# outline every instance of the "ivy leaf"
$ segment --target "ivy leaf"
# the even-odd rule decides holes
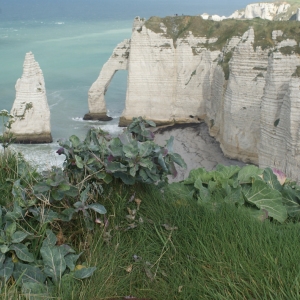
[[[11,250],[15,251],[17,257],[21,260],[27,262],[32,262],[34,261],[34,257],[32,253],[29,252],[27,247],[23,244],[19,243],[17,244],[13,244],[8,248]]]
[[[87,278],[91,276],[92,276],[92,275],[96,269],[96,267],[92,267],[88,268],[83,268],[74,272],[73,276],[78,279],[82,279]]]

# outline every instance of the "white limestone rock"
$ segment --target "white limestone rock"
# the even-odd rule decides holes
[[[106,106],[104,97],[108,87],[116,71],[121,70],[127,70],[128,66],[128,61],[130,50],[130,40],[127,39],[122,42],[114,49],[113,53],[109,59],[104,65],[97,80],[93,84],[89,90],[88,95],[88,99],[89,113],[84,116],[84,120],[102,120],[104,121],[111,120],[111,118],[107,116]]]
[[[279,52],[273,52],[269,59],[268,72],[266,76],[266,84],[262,100],[260,130],[261,137],[259,144],[259,165],[262,167],[274,167],[279,169],[284,172],[289,176],[295,179],[300,179],[299,173],[300,159],[298,154],[299,148],[299,133],[300,125],[299,121],[300,113],[300,97],[299,93],[300,85],[300,78],[291,76],[296,72],[296,66],[300,66],[300,56],[295,54],[289,55],[284,55]]]
[[[134,30],[132,34],[128,72],[128,83],[125,107],[120,120],[120,125],[126,125],[134,117],[140,115],[153,120],[158,124],[170,124],[174,122],[198,122],[198,117],[201,118],[205,113],[205,99],[211,83],[211,72],[217,64],[217,58],[221,51],[209,51],[202,44],[208,42],[212,42],[215,40],[209,40],[205,37],[194,37],[191,32],[186,38],[177,40],[175,45],[172,38],[165,37],[163,33],[156,33],[143,26],[141,31]]]
[[[214,135],[220,141],[222,149],[225,155],[234,158],[247,162],[258,163],[257,143],[259,139],[260,122],[259,118],[260,112],[260,98],[262,97],[265,84],[264,77],[267,71],[268,55],[268,50],[263,51],[259,48],[255,51],[253,47],[254,37],[254,31],[251,27],[243,36],[239,43],[235,48],[232,54],[232,57],[229,63],[229,77],[222,101],[223,105],[222,109],[217,110],[222,114],[222,118],[218,117],[220,121],[215,120],[216,117],[208,113],[208,117],[214,123],[211,129]],[[212,102],[220,101],[221,94],[218,98],[212,97]]]
[[[205,13],[201,15],[200,16],[205,20],[211,20],[219,22],[225,19],[228,19],[224,16],[220,16],[215,14],[216,15],[210,15],[206,13]]]
[[[38,64],[35,60],[33,54],[30,52],[26,54],[23,69],[23,73],[21,78],[17,80],[15,87],[16,89],[16,97],[11,112],[14,117],[15,121],[12,125],[11,131],[16,139],[17,142],[26,143],[48,143],[52,142],[52,139],[50,125],[50,111],[47,100],[45,85],[43,74]]]
[[[225,155],[249,163],[258,164],[263,167],[268,166],[279,168],[293,178],[298,178],[300,159],[297,132],[300,131],[297,124],[298,117],[299,79],[292,74],[299,74],[300,59],[295,47],[297,43],[294,39],[283,39],[282,31],[273,31],[269,39],[273,38],[274,47],[262,50],[260,46],[255,46],[255,32],[251,27],[241,36],[234,36],[227,41],[222,50],[216,50],[214,43],[218,42],[218,38],[210,39],[205,36],[199,36],[188,30],[182,38],[173,39],[169,34],[166,26],[160,19],[155,33],[137,20],[130,43],[130,54],[128,60],[128,78],[125,108],[120,119],[120,125],[125,126],[135,117],[141,116],[155,121],[158,125],[180,123],[196,123],[204,119],[209,127],[210,134],[218,140]],[[274,123],[280,118],[279,127],[274,129]],[[108,74],[112,74],[116,69],[114,64]],[[282,42],[276,42],[281,35]],[[98,85],[107,83],[107,79]]]
[[[300,21],[300,8],[298,8],[297,11],[296,16],[296,20],[299,21]]]
[[[255,3],[247,5],[245,9],[243,10],[235,11],[231,16],[230,14],[229,18],[238,19],[252,19],[258,17],[263,19],[272,20],[278,15],[281,14],[286,13],[290,7],[290,4],[284,2],[282,3]]]
[[[281,30],[273,30],[272,33],[272,40],[276,40],[278,36],[279,37],[283,36],[283,31]]]

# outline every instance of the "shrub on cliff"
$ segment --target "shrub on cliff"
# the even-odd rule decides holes
[[[299,220],[300,216],[300,187],[297,183],[287,179],[285,175],[278,170],[268,168],[264,169],[260,169],[253,165],[249,165],[242,168],[235,166],[226,167],[222,165],[218,165],[216,170],[210,171],[201,168],[191,171],[188,178],[180,183],[173,183],[168,188],[177,195],[181,194],[191,198],[196,199],[198,203],[207,205],[215,209],[227,203],[233,204],[240,209],[247,209],[248,212],[260,220],[271,219],[283,223],[289,218],[295,220]]]
[[[120,178],[124,184],[133,184],[138,181],[148,183],[167,182],[167,174],[176,175],[175,162],[184,168],[185,164],[179,155],[172,151],[173,137],[168,141],[165,147],[161,147],[152,142],[153,134],[148,127],[156,125],[139,117],[119,136],[114,139],[101,130],[90,129],[84,141],[73,135],[66,141],[60,141],[61,147],[57,152],[66,156],[64,170],[55,167],[41,174],[38,173],[27,164],[22,157],[12,152],[6,151],[2,156],[0,173],[7,184],[4,189],[13,196],[0,205],[0,278],[2,278],[2,292],[10,283],[14,283],[27,295],[33,294],[47,298],[56,290],[60,288],[61,281],[87,278],[92,275],[96,268],[86,266],[80,256],[67,242],[71,243],[71,235],[74,244],[80,243],[81,234],[88,235],[89,231],[93,230],[96,223],[102,223],[100,215],[106,215],[106,208],[98,202],[104,190],[102,185],[111,183],[114,178]]]

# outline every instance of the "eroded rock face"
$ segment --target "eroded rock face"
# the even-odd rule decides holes
[[[228,18],[241,19],[252,19],[258,17],[262,19],[272,20],[278,15],[286,13],[290,7],[290,4],[284,2],[282,3],[255,3],[247,5],[245,9],[244,10],[236,11]]]
[[[199,117],[204,116],[205,112],[205,98],[209,96],[210,85],[212,80],[211,73],[217,64],[217,59],[221,51],[210,51],[202,46],[203,43],[211,43],[215,41],[214,39],[210,40],[205,37],[196,37],[190,32],[187,37],[183,39],[177,39],[175,44],[173,39],[164,37],[165,28],[164,24],[160,24],[163,33],[155,33],[143,25],[139,30],[134,30],[132,34],[129,63],[128,72],[128,82],[125,109],[122,114],[120,121],[120,125],[125,125],[131,122],[132,118],[138,115],[144,116],[153,120],[158,124],[186,123],[187,122],[198,122]]]
[[[128,66],[128,60],[130,48],[130,40],[126,39],[121,43],[117,45],[108,61],[104,65],[97,80],[93,84],[90,89],[88,93],[88,99],[89,113],[84,116],[84,120],[98,120],[107,121],[112,119],[107,116],[107,112],[105,100],[104,96],[111,81],[116,71],[121,70],[127,70]]]
[[[299,98],[300,55],[298,49],[299,40],[295,40],[290,36],[285,36],[279,28],[259,40],[255,39],[255,30],[251,27],[239,36],[232,36],[218,50],[217,46],[222,42],[216,36],[208,38],[192,31],[185,32],[183,36],[175,38],[177,32],[170,33],[170,29],[178,28],[179,24],[174,25],[176,21],[169,18],[152,24],[150,29],[143,23],[135,24],[130,43],[130,53],[128,59],[128,81],[125,107],[119,124],[125,126],[135,117],[141,116],[154,121],[158,124],[191,123],[204,119],[209,127],[210,134],[218,140],[225,155],[229,157],[262,166],[277,167],[293,178],[298,178],[300,159],[298,151],[300,109]],[[265,46],[264,39],[271,41],[272,46]],[[182,22],[187,22],[192,20],[182,17]]]
[[[299,21],[300,21],[300,8],[298,8],[297,11],[296,16],[296,20]]]
[[[300,181],[300,158],[299,154],[300,138],[299,134],[300,126],[300,78],[296,76],[296,66],[300,66],[300,59],[299,55],[285,55],[279,52],[274,52],[269,56],[268,71],[266,77],[266,84],[261,104],[260,139],[258,146],[259,161],[259,165],[263,167],[274,167],[285,172],[291,177]]]
[[[21,78],[17,80],[15,87],[16,89],[16,97],[11,112],[15,119],[15,121],[12,125],[11,131],[16,139],[17,142],[24,143],[48,143],[52,142],[52,139],[50,125],[50,110],[47,101],[45,85],[43,74],[38,64],[35,60],[33,54],[30,52],[26,54],[23,69],[23,73]]]
[[[265,75],[267,70],[268,58],[268,50],[263,51],[260,47],[255,51],[253,47],[254,39],[254,31],[251,27],[242,37],[241,41],[238,43],[232,52],[232,57],[229,63],[229,77],[223,98],[223,109],[218,111],[223,115],[221,123],[215,122],[219,129],[219,133],[215,135],[221,144],[221,147],[225,155],[231,157],[247,162],[258,163],[257,143],[259,139],[260,121],[259,117],[260,113],[261,97],[262,97],[265,84]],[[220,97],[216,98],[212,97],[212,101],[219,101]]]

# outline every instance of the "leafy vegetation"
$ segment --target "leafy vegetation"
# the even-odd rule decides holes
[[[293,76],[298,77],[300,77],[300,66],[298,66],[297,65],[296,70],[293,74]]]
[[[10,114],[9,114],[7,110],[1,110],[0,113],[0,117],[2,120],[2,135],[0,135],[0,143],[5,151],[15,140],[12,133],[10,131],[11,127],[14,122],[14,117]]]
[[[255,32],[255,41],[253,45],[255,50],[258,46],[264,49],[273,47],[275,44],[272,38],[272,30],[283,30],[283,36],[278,38],[278,42],[282,39],[295,39],[299,45],[300,41],[300,30],[298,22],[294,21],[270,21],[257,18],[250,20],[241,20],[227,19],[220,22],[216,22],[211,20],[204,20],[199,16],[174,16],[164,18],[152,17],[145,22],[145,26],[149,29],[166,37],[172,39],[175,46],[177,38],[183,38],[191,31],[195,37],[218,38],[216,42],[210,44],[206,43],[201,46],[211,50],[222,50],[228,40],[235,36],[241,36],[252,26]],[[159,27],[162,22],[167,27],[167,31],[166,33]],[[300,54],[299,47],[294,46],[293,49],[294,52]]]
[[[169,189],[175,189],[176,193],[184,193],[191,196],[196,199],[198,203],[210,205],[214,210],[224,203],[230,203],[238,207],[243,207],[248,209],[249,213],[262,220],[269,218],[277,221],[281,223],[285,222],[288,218],[297,221],[300,216],[300,186],[294,182],[287,180],[283,173],[277,170],[272,170],[269,168],[262,170],[255,166],[251,165],[241,168],[237,166],[226,167],[219,164],[215,171],[209,172],[202,168],[191,171],[189,177],[181,183],[174,183],[170,185]]]
[[[68,140],[60,141],[58,153],[66,156],[63,170],[55,168],[41,174],[37,173],[21,156],[7,150],[1,156],[0,180],[7,183],[3,189],[7,191],[0,207],[0,294],[3,299],[96,299],[114,299],[122,297],[146,297],[156,299],[192,299],[196,298],[211,299],[235,299],[256,298],[297,299],[298,295],[296,280],[299,270],[290,266],[297,266],[299,243],[300,186],[289,180],[279,170],[261,169],[251,165],[242,168],[235,166],[226,167],[219,165],[215,171],[193,170],[184,182],[167,185],[167,175],[176,175],[175,163],[185,167],[182,158],[172,150],[173,139],[168,140],[163,148],[153,143],[153,134],[150,128],[156,125],[139,117],[134,119],[124,132],[114,139],[101,130],[91,129],[83,141],[73,135]],[[287,251],[283,244],[290,245]],[[81,280],[90,277],[88,281]]]
[[[108,191],[107,210],[112,212],[108,220],[109,225],[105,228],[104,224],[100,224],[96,231],[94,240],[90,248],[91,264],[99,266],[92,277],[83,283],[75,282],[70,286],[66,284],[62,298],[67,300],[76,299],[125,299],[130,296],[139,299],[222,299],[226,300],[247,299],[276,299],[280,300],[291,299],[299,299],[298,280],[299,267],[298,263],[300,242],[299,235],[299,224],[290,223],[282,225],[275,224],[266,220],[262,222],[254,218],[241,207],[237,208],[230,204],[224,204],[214,211],[204,204],[198,204],[182,194],[170,193],[167,190],[163,193],[153,185],[139,185],[133,186],[111,187]],[[132,228],[128,210],[135,211],[136,227]],[[140,208],[131,196],[135,193],[135,200],[141,200]],[[109,232],[109,239],[105,233]]]
[[[91,129],[83,142],[77,136],[71,136],[68,141],[61,141],[60,145],[65,147],[58,150],[58,154],[65,154],[66,158],[64,171],[54,167],[49,171],[39,174],[27,164],[21,156],[7,150],[3,154],[1,173],[2,181],[9,182],[4,189],[10,191],[12,197],[7,196],[0,207],[0,277],[2,281],[1,289],[12,283],[19,287],[24,294],[35,294],[48,299],[54,292],[60,290],[61,281],[83,279],[91,276],[96,268],[79,263],[82,252],[78,254],[66,241],[66,229],[72,228],[72,234],[77,231],[77,238],[74,244],[80,240],[78,236],[83,235],[94,229],[95,225],[102,222],[100,216],[107,213],[106,209],[99,201],[104,190],[103,184],[112,183],[113,177],[121,178],[124,183],[133,184],[137,181],[148,183],[167,182],[167,174],[176,175],[175,162],[184,168],[185,164],[181,157],[172,150],[173,138],[168,141],[166,147],[161,147],[152,142],[153,134],[147,127],[156,125],[152,122],[137,117],[119,137],[112,138],[102,131]]]

